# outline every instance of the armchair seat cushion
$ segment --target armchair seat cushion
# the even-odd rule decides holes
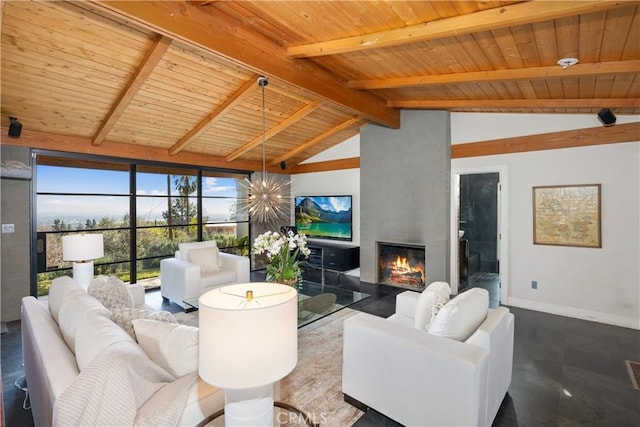
[[[208,288],[214,286],[235,282],[237,278],[237,274],[235,270],[225,270],[219,269],[216,270],[205,272],[201,274],[201,281],[200,281],[202,288]]]

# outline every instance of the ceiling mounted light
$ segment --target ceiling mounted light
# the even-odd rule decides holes
[[[579,59],[575,58],[564,58],[557,61],[558,66],[559,65],[564,69],[566,69],[570,67],[579,63]]]
[[[266,169],[266,156],[265,152],[266,138],[265,97],[265,88],[268,84],[268,77],[260,76],[257,80],[257,84],[262,90],[262,173],[254,173],[253,180],[246,178],[240,184],[246,192],[246,196],[239,199],[239,204],[241,209],[248,209],[251,222],[267,223],[278,227],[282,221],[288,223],[290,212],[290,196],[288,192],[290,181],[278,176],[267,174]]]

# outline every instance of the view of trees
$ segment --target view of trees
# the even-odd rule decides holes
[[[162,212],[163,221],[145,219],[137,217],[135,227],[137,246],[133,257],[138,260],[136,266],[137,281],[159,276],[160,259],[173,256],[180,243],[197,240],[199,226],[203,228],[203,240],[216,240],[221,250],[246,255],[249,250],[248,234],[235,227],[228,228],[225,232],[210,232],[203,224],[198,224],[197,211],[194,195],[197,190],[197,179],[192,176],[167,176],[167,188],[172,189],[171,178],[173,178],[173,188],[177,190],[177,194],[167,196],[167,209]],[[38,275],[38,296],[46,295],[51,281],[57,277],[70,274],[71,263],[62,260],[62,236],[70,232],[87,231],[102,233],[104,242],[104,257],[95,261],[95,274],[116,275],[126,282],[130,282],[130,218],[128,214],[119,219],[106,216],[99,219],[89,218],[82,222],[68,224],[57,218],[53,220],[52,225],[38,227],[39,234],[46,233],[46,271],[40,271]],[[206,224],[207,218],[202,220]]]

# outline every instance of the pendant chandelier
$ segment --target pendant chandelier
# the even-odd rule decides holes
[[[268,84],[267,77],[262,76],[257,78],[257,83],[262,91],[262,172],[253,174],[253,179],[246,178],[240,183],[247,195],[239,200],[241,209],[248,210],[251,222],[265,223],[277,226],[284,222],[288,223],[290,212],[290,197],[288,193],[289,189],[290,181],[283,178],[266,172],[266,156],[265,152],[266,138],[265,97],[265,88]]]

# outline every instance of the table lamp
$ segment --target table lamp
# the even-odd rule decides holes
[[[63,261],[73,261],[73,279],[84,288],[87,289],[94,275],[94,267],[93,260],[104,256],[103,239],[103,234],[83,234],[66,235],[62,237],[62,243]]]
[[[297,364],[297,291],[290,286],[280,284],[259,282],[226,286],[206,292],[199,298],[199,375],[206,382],[225,391],[225,426],[272,426],[274,413],[273,384],[291,372]]]

